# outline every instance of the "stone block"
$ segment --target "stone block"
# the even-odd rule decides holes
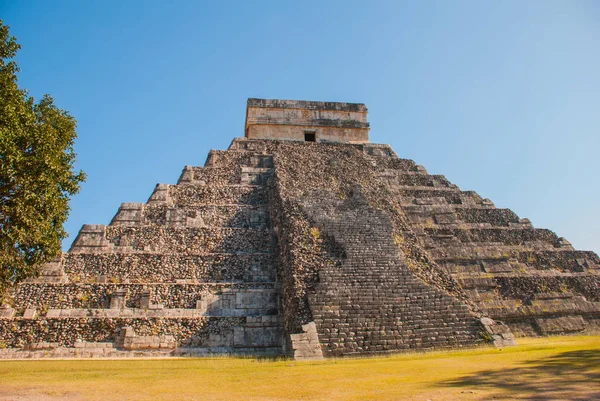
[[[561,333],[571,333],[583,331],[586,325],[583,316],[577,315],[575,316],[564,316],[544,318],[537,318],[535,321],[543,335],[549,335]]]
[[[169,193],[169,184],[157,184],[154,191],[146,203],[150,205],[163,204],[170,205],[172,204],[172,200]]]
[[[275,291],[263,290],[247,290],[235,293],[235,308],[241,309],[242,308],[246,309],[267,308],[277,308],[277,299]]]
[[[185,226],[189,227],[200,228],[208,227],[204,220],[201,216],[198,215],[194,217],[188,216],[186,216],[185,225]]]
[[[574,249],[569,241],[563,237],[559,237],[561,238],[558,238],[558,243],[560,247],[565,249],[574,250]]]
[[[294,351],[294,359],[300,360],[323,359],[323,355],[317,331],[315,322],[313,321],[302,326],[303,333],[291,334],[290,337],[292,348]],[[342,338],[345,334],[339,337]]]
[[[497,347],[515,346],[517,343],[514,336],[511,331],[509,327],[502,323],[486,317],[480,318],[480,323],[489,336],[491,337],[493,345]]]
[[[69,253],[96,253],[105,252],[110,249],[111,245],[106,238],[106,225],[89,225],[83,225],[71,247]]]
[[[245,335],[245,331],[243,327],[241,327],[237,326],[233,328],[233,343],[234,347],[246,347]]]
[[[439,225],[450,224],[454,224],[457,222],[457,218],[455,213],[446,213],[442,214],[435,214],[434,217],[435,222]]]
[[[166,225],[173,227],[185,227],[187,224],[187,216],[185,210],[177,208],[169,208],[166,212]]]
[[[133,226],[139,226],[143,224],[144,207],[144,203],[122,203],[117,213],[113,218],[110,225]]]
[[[6,305],[2,305],[2,307],[0,307],[0,318],[6,319],[14,317],[15,311],[14,309]]]
[[[150,305],[151,291],[150,289],[143,289],[140,295],[140,301],[139,308],[144,309],[148,309]]]
[[[48,318],[56,318],[60,317],[61,313],[61,309],[48,309],[46,316]]]
[[[54,283],[59,283],[66,282],[67,278],[64,271],[63,264],[63,258],[61,254],[50,262],[47,263],[43,266],[39,277],[34,280],[35,282]]]
[[[190,183],[195,180],[194,179],[194,170],[193,166],[187,165],[184,168],[178,181],[178,184],[185,183]]]
[[[127,290],[125,289],[116,289],[111,295],[110,308],[113,309],[120,309],[125,308],[126,302]]]
[[[23,316],[24,319],[35,319],[37,315],[37,310],[34,308],[29,308],[25,310]]]

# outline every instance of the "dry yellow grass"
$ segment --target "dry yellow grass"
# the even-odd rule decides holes
[[[499,399],[552,400],[600,400],[600,337],[557,337],[542,339],[520,339],[521,346],[499,350],[491,348],[450,352],[435,352],[424,354],[407,354],[388,357],[304,362],[225,358],[142,360],[68,360],[8,361],[0,362],[0,400],[326,400],[476,400]]]

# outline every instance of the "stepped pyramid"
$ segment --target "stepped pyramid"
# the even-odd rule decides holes
[[[244,138],[235,138],[227,151],[210,151],[204,167],[185,167],[176,185],[158,184],[146,203],[123,203],[109,225],[84,225],[68,253],[46,266],[40,276],[16,287],[0,309],[0,358],[81,356],[90,357],[197,355],[220,353],[260,355],[290,355],[298,359],[377,354],[411,350],[464,347],[490,343],[502,346],[516,343],[514,337],[572,333],[597,333],[600,329],[600,260],[594,252],[579,251],[547,229],[537,229],[508,209],[499,209],[472,191],[462,191],[441,175],[432,175],[411,160],[399,158],[388,145],[369,144],[367,110],[364,104],[248,99]]]

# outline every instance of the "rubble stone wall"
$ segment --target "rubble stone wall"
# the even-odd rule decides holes
[[[28,344],[42,342],[57,343],[61,346],[73,347],[77,340],[93,342],[113,342],[117,331],[122,327],[132,326],[138,335],[174,335],[177,341],[183,346],[207,346],[210,334],[215,334],[227,337],[228,332],[233,333],[233,327],[245,324],[244,318],[231,317],[227,318],[212,318],[208,317],[193,319],[179,318],[167,319],[163,318],[157,319],[101,318],[49,318],[34,320],[19,318],[13,320],[8,324],[0,325],[0,337],[6,347],[24,347]]]
[[[22,310],[29,308],[47,309],[82,308],[106,309],[110,308],[112,294],[119,289],[126,292],[125,308],[143,308],[139,301],[145,291],[150,292],[149,303],[159,305],[167,309],[183,308],[188,309],[195,309],[198,302],[210,295],[219,295],[224,293],[237,294],[249,289],[256,290],[275,290],[274,283],[252,284],[242,282],[234,284],[226,283],[182,284],[157,284],[153,283],[135,284],[82,284],[78,283],[64,284],[40,283],[26,283],[19,286],[14,297],[14,308]],[[273,305],[265,305],[266,308],[273,309]]]
[[[276,272],[273,256],[268,254],[215,254],[197,255],[175,254],[145,253],[97,253],[95,254],[65,254],[64,259],[64,272],[69,275],[71,281],[87,283],[96,282],[102,278],[119,282],[147,282],[151,283],[172,282],[179,280],[195,280],[207,282],[216,281],[242,281],[257,282],[274,281]]]
[[[204,167],[185,167],[176,185],[158,184],[146,203],[123,203],[109,225],[84,225],[69,252],[46,266],[40,277],[20,285],[9,296],[0,310],[0,357],[23,358],[40,356],[41,351],[50,356],[98,355],[116,357],[129,355],[132,350],[144,355],[155,349],[161,349],[161,356],[188,354],[221,353],[281,354],[283,338],[277,279],[277,264],[265,187],[272,170],[272,156],[247,149],[210,152]]]

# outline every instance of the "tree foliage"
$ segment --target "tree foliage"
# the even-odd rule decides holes
[[[57,108],[50,96],[46,94],[37,104],[25,90],[19,89],[17,82],[19,69],[14,58],[20,47],[15,38],[10,36],[8,27],[0,19],[0,294],[8,287],[27,278],[37,275],[42,265],[60,254],[62,241],[67,235],[63,227],[68,215],[70,197],[78,192],[80,183],[86,179],[83,171],[74,171],[75,154],[73,148],[76,135],[76,121],[67,111]]]

